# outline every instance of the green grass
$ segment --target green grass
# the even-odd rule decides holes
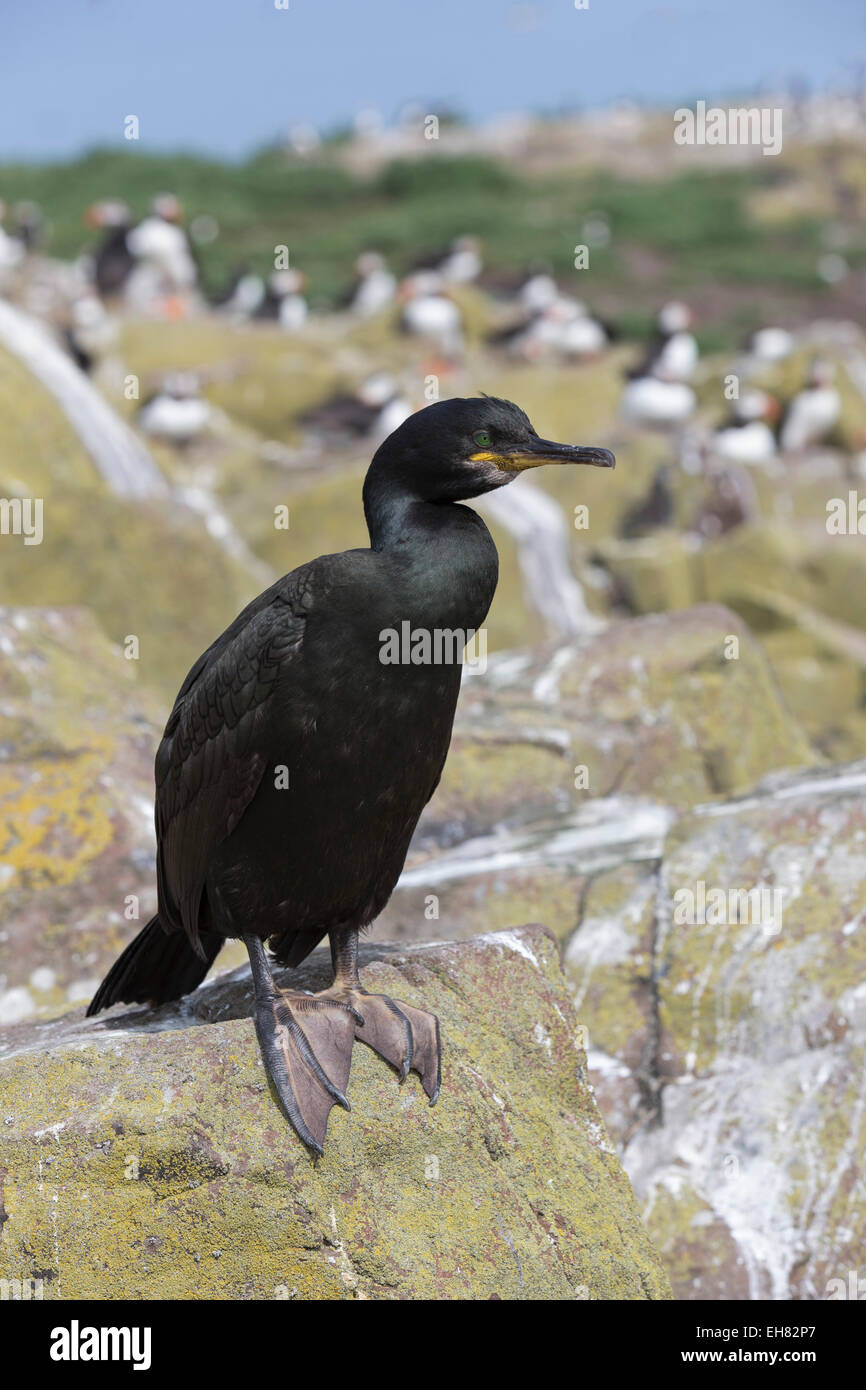
[[[169,189],[180,195],[189,219],[206,212],[216,217],[221,231],[216,241],[198,248],[204,282],[213,291],[241,265],[268,271],[277,245],[288,245],[292,262],[308,274],[313,307],[328,308],[351,279],[354,256],[368,246],[385,252],[397,270],[405,270],[418,253],[466,232],[482,236],[490,266],[521,269],[531,261],[547,261],[581,296],[642,325],[661,297],[708,284],[753,285],[790,294],[819,294],[816,265],[820,247],[820,222],[802,217],[766,228],[749,218],[748,195],[781,174],[777,168],[694,172],[658,182],[618,179],[602,172],[532,176],[481,156],[457,158],[434,154],[416,161],[396,160],[371,177],[355,176],[338,162],[339,147],[327,147],[309,162],[270,149],[243,163],[227,164],[184,155],[156,156],[121,150],[94,152],[71,164],[0,167],[0,196],[11,202],[28,197],[41,204],[50,220],[49,252],[69,258],[94,243],[81,220],[88,204],[102,197],[121,196],[141,215],[156,192]],[[572,258],[588,211],[605,212],[612,230],[610,247],[591,250],[589,271],[575,272]],[[652,253],[659,267],[654,275],[638,275],[633,263],[636,252]],[[724,340],[728,330],[723,314],[713,328],[713,340]],[[852,264],[866,261],[865,243],[851,249]]]

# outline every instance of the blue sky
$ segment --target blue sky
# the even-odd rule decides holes
[[[135,113],[141,121],[141,149],[192,149],[236,158],[302,122],[331,128],[371,105],[390,117],[403,103],[416,100],[431,111],[449,104],[474,118],[516,110],[601,105],[622,97],[665,104],[768,86],[797,74],[816,88],[849,83],[866,57],[866,7],[863,0],[680,0],[589,0],[589,10],[576,11],[573,0],[291,0],[288,11],[268,0],[18,0],[4,0],[0,62],[0,158],[53,158],[120,141],[124,116]]]

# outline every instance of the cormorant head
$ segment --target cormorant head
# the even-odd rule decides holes
[[[507,484],[525,470],[547,464],[585,464],[613,468],[616,459],[607,449],[556,443],[539,437],[524,411],[510,401],[484,396],[477,398],[458,398],[437,402],[413,414],[383,442],[373,460],[365,484],[365,507],[370,505],[374,492],[380,504],[384,490],[435,503],[471,499]]]

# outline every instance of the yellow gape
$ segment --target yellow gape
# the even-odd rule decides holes
[[[548,457],[541,454],[523,454],[519,453],[504,455],[489,451],[481,451],[469,456],[469,462],[491,462],[502,471],[511,472],[516,472],[549,464],[563,463],[573,461],[563,457]]]

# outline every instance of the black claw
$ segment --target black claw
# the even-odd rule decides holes
[[[414,1055],[414,1042],[411,1024],[409,1020],[399,1007],[387,996],[381,996],[390,1011],[399,1018],[403,1025],[406,1050],[399,1074],[400,1084],[404,1083],[410,1072]]]

